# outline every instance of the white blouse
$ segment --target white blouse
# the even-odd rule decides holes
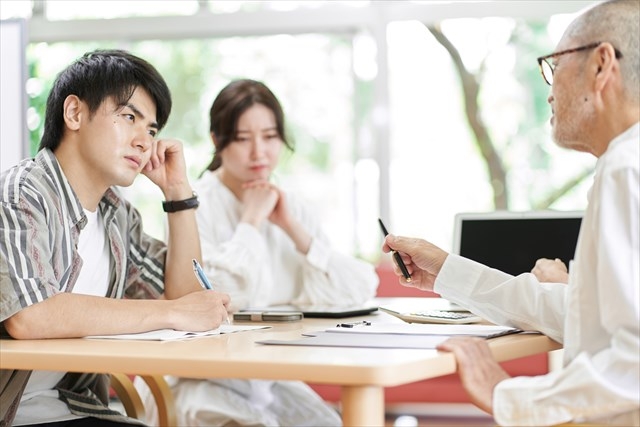
[[[321,223],[311,208],[293,194],[286,193],[285,197],[292,213],[312,237],[310,249],[306,256],[296,250],[295,245],[282,229],[266,220],[259,228],[240,222],[242,204],[220,180],[216,172],[206,171],[193,187],[199,196],[200,205],[196,213],[203,252],[203,267],[215,289],[230,294],[232,308],[237,309],[259,306],[286,304],[350,305],[361,304],[375,296],[378,280],[373,265],[353,257],[338,253],[330,248],[328,240],[321,230]]]

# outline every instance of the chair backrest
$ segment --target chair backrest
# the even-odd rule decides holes
[[[175,402],[173,395],[169,386],[162,375],[139,375],[149,387],[154,398],[158,412],[158,425],[162,427],[177,426],[177,421]],[[111,373],[111,385],[125,409],[127,416],[145,421],[146,416],[146,411],[141,398],[133,383],[133,378],[136,376],[120,373]]]

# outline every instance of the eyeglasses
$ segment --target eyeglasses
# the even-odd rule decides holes
[[[604,42],[595,42],[590,44],[575,48],[565,50],[557,52],[544,56],[537,58],[541,73],[545,81],[549,85],[553,85],[553,76],[555,68],[555,65],[553,65],[547,60],[561,56],[567,54],[586,50],[595,48]],[[623,57],[622,53],[614,47],[615,56],[618,60]]]

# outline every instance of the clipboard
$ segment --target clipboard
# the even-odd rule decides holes
[[[505,335],[524,332],[521,329],[491,325],[457,325],[397,324],[372,324],[368,322],[357,322],[349,327],[340,325],[321,331],[303,333],[302,338],[291,340],[262,340],[255,343],[269,345],[314,346],[383,348],[398,349],[435,349],[437,345],[454,336],[474,336],[488,339]]]
[[[379,334],[362,334],[336,333],[321,331],[305,333],[302,338],[293,340],[268,340],[256,341],[256,343],[266,345],[309,346],[336,347],[341,347],[393,349],[435,349],[437,345],[449,338],[449,336],[441,335],[422,336]]]

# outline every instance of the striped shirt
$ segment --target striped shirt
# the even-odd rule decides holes
[[[62,292],[71,292],[82,267],[82,261],[77,250],[79,234],[88,221],[82,207],[54,155],[49,149],[43,149],[34,158],[23,161],[0,176],[0,322],[27,307]],[[164,243],[144,234],[140,216],[136,209],[120,196],[114,187],[105,193],[98,207],[104,220],[111,257],[111,265],[107,297],[149,299],[160,297],[164,289],[164,266],[166,247]],[[67,374],[57,386],[61,397],[68,405],[72,413],[106,418],[113,417],[105,407],[108,403],[107,384],[103,375],[85,374]],[[28,379],[28,374],[7,370],[0,370],[0,425],[9,425]],[[3,323],[0,332],[6,334]]]

